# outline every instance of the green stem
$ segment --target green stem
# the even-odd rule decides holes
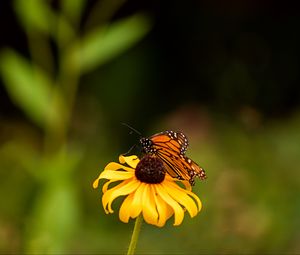
[[[136,246],[138,239],[142,223],[143,219],[141,213],[136,219],[130,243],[127,253],[127,255],[133,255],[135,252]]]

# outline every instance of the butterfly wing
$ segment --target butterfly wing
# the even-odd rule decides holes
[[[148,138],[142,138],[141,141],[144,151],[144,152],[153,154],[160,158],[164,163],[166,170],[172,177],[177,178],[181,180],[188,180],[193,186],[194,180],[197,176],[201,179],[206,179],[205,171],[192,160],[185,156],[186,151],[188,146],[188,140],[186,136],[181,132],[167,131],[163,131],[165,132],[158,133]]]
[[[188,180],[193,186],[195,178],[198,177],[202,180],[206,178],[206,175],[204,169],[202,168],[196,163],[192,160],[184,155],[178,155],[169,153],[166,151],[160,150],[156,153],[157,157],[161,158],[165,165],[166,169],[167,172],[173,177],[182,180]]]
[[[167,131],[165,131],[154,135],[149,138],[152,142],[154,148],[159,149],[170,150],[174,152],[175,153],[184,155],[187,149],[188,145],[188,140],[186,136],[181,132]]]
[[[185,156],[184,155],[185,160],[184,161],[188,166],[188,168],[189,174],[192,180],[195,181],[193,180],[197,177],[201,179],[202,180],[207,179],[206,174],[203,168],[201,167],[195,162],[189,158]]]
[[[169,175],[180,180],[188,180],[191,178],[190,177],[186,168],[185,169],[185,165],[181,162],[182,158],[181,156],[171,153],[170,153],[167,151],[161,150],[157,152],[156,155],[158,157],[163,161],[167,171]]]

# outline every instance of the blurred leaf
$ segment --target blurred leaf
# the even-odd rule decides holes
[[[53,39],[57,42],[60,47],[63,47],[67,45],[74,40],[75,35],[75,31],[71,26],[71,25],[65,17],[66,16],[60,15],[57,19],[57,25],[53,30]]]
[[[90,33],[83,38],[81,45],[77,45],[73,48],[73,52],[71,54],[71,62],[75,61],[80,64],[83,72],[89,71],[99,65],[103,64],[125,51],[136,43],[148,33],[151,27],[150,21],[143,15],[138,14],[114,23],[105,28],[102,27]]]
[[[77,23],[84,9],[84,7],[86,3],[86,1],[82,0],[63,0],[62,2],[61,0],[62,7],[64,14],[70,18],[73,22]]]
[[[82,158],[82,151],[78,150],[79,149],[73,150],[69,150],[64,146],[55,153],[55,154],[47,156],[42,158],[33,169],[33,173],[38,180],[42,182],[52,183],[57,183],[64,180],[69,178],[76,168]]]
[[[50,34],[51,28],[52,27],[55,20],[55,16],[53,12],[45,0],[26,0],[28,1],[20,0],[16,0],[15,3],[15,10],[20,20],[22,25],[24,25],[26,30],[31,30],[33,29],[44,32],[46,34]]]
[[[53,155],[42,159],[41,163],[37,165],[35,170],[36,176],[41,182],[41,189],[36,198],[35,205],[33,212],[27,226],[28,234],[28,240],[26,249],[28,253],[36,253],[51,254],[64,253],[77,226],[79,213],[79,202],[77,196],[76,179],[74,172],[77,168],[82,155],[80,151],[68,151],[64,147]]]
[[[31,65],[27,60],[13,50],[7,49],[1,53],[0,69],[4,82],[4,83],[11,98],[30,118],[40,125],[43,126],[47,112],[48,112],[50,100],[50,90],[51,82],[44,72],[40,69]]]
[[[70,41],[70,38],[73,38],[74,33],[73,29],[65,17],[61,15],[60,16],[52,10],[45,0],[30,0],[26,1],[20,0],[15,0],[15,9],[21,22],[24,27],[26,32],[38,31],[48,35],[51,35],[54,40],[59,41],[61,45],[64,45],[65,43]],[[78,1],[72,1],[75,3]]]
[[[78,204],[75,185],[71,182],[68,181],[51,186],[44,187],[44,191],[40,192],[36,202],[36,206],[29,225],[28,226],[28,239],[26,251],[31,254],[61,254],[65,253],[71,238],[77,226],[79,209]]]

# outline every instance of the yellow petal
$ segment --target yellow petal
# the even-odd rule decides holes
[[[125,180],[130,178],[134,176],[134,172],[118,171],[109,170],[105,170],[100,174],[99,179],[103,179],[118,180]]]
[[[105,170],[112,170],[114,171],[122,169],[130,172],[133,172],[134,170],[133,168],[127,167],[118,163],[114,162],[110,162],[109,165],[108,163],[104,169]]]
[[[163,182],[162,185],[164,188],[173,199],[185,207],[189,213],[191,217],[194,217],[198,212],[198,208],[194,200],[189,196],[187,194],[184,189],[180,188],[177,184],[170,182]]]
[[[135,169],[140,160],[139,159],[136,155],[129,156],[125,156],[121,155],[119,157],[119,162],[122,164],[126,163],[128,165],[134,169]]]
[[[127,223],[128,223],[130,217],[131,211],[132,206],[131,205],[133,200],[134,194],[132,193],[125,198],[120,208],[119,213],[119,217],[122,222]]]
[[[166,220],[168,220],[174,213],[173,209],[167,204],[165,204],[166,206],[165,210],[166,212]]]
[[[170,181],[177,181],[178,179],[170,176],[168,173],[166,173],[165,178],[165,180]]]
[[[174,213],[174,219],[175,217],[174,224],[175,225],[180,225],[182,222],[184,217],[184,213],[183,209],[168,193],[161,184],[156,184],[155,187],[157,194],[173,209]]]
[[[156,209],[156,205],[154,197],[154,193],[150,184],[146,184],[142,200],[143,206],[143,216],[146,222],[153,225],[157,225],[158,223],[158,213]]]
[[[166,203],[165,201],[161,199],[161,197],[157,195],[155,189],[154,185],[151,185],[151,191],[153,195],[154,199],[158,214],[158,220],[156,225],[159,227],[163,227],[168,218],[174,213],[172,209],[171,211],[170,208]]]
[[[188,182],[190,181],[183,180],[179,180],[176,178],[171,177],[169,174],[166,174],[165,179],[165,181],[174,182],[179,182],[183,184],[186,189],[187,190],[191,191],[192,189],[192,187],[190,183]]]
[[[111,206],[112,203],[117,197],[127,195],[131,193],[139,187],[140,183],[139,181],[133,179],[129,181],[127,180],[126,180],[109,190],[108,190],[103,194],[102,199],[102,203],[106,213],[113,213]]]
[[[112,180],[108,181],[104,184],[102,188],[102,192],[105,193],[108,189],[109,184],[114,183],[112,182],[116,182],[116,180]]]
[[[99,176],[93,183],[93,187],[94,189],[98,188],[99,184],[99,180],[102,179],[109,179],[113,181],[125,180],[130,178],[134,176],[134,172],[117,171],[109,170],[104,170]],[[106,186],[108,185],[107,183]]]
[[[192,197],[193,197],[193,199],[197,202],[198,208],[198,212],[202,209],[202,205],[201,201],[197,195],[190,191],[186,190],[185,192]]]
[[[133,196],[134,196],[131,205],[130,216],[131,218],[135,218],[141,213],[142,209],[142,202],[144,190],[146,186],[146,183],[141,182],[137,181],[141,184],[135,192]]]
[[[187,190],[191,191],[192,189],[192,187],[190,183],[188,182],[190,181],[181,181],[184,185],[186,189]]]
[[[98,188],[99,182],[100,179],[98,177],[93,183],[92,185],[94,189]]]

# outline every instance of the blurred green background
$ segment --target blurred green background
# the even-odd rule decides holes
[[[296,7],[287,2],[247,1],[149,1],[19,0],[0,2],[0,177],[0,253],[61,254],[69,253],[117,254],[126,252],[134,222],[125,225],[118,220],[117,208],[122,199],[114,203],[115,215],[105,215],[100,200],[100,190],[93,190],[91,184],[109,161],[117,161],[118,155],[126,151],[139,140],[121,122],[131,125],[147,136],[165,130],[181,130],[189,137],[190,145],[187,154],[206,169],[208,180],[197,181],[194,190],[203,201],[203,211],[193,220],[187,214],[181,227],[173,227],[171,219],[163,229],[144,224],[136,253],[157,254],[213,254],[217,253],[236,254],[265,254],[300,253],[300,119],[299,54],[300,36],[299,32],[300,18]]]

